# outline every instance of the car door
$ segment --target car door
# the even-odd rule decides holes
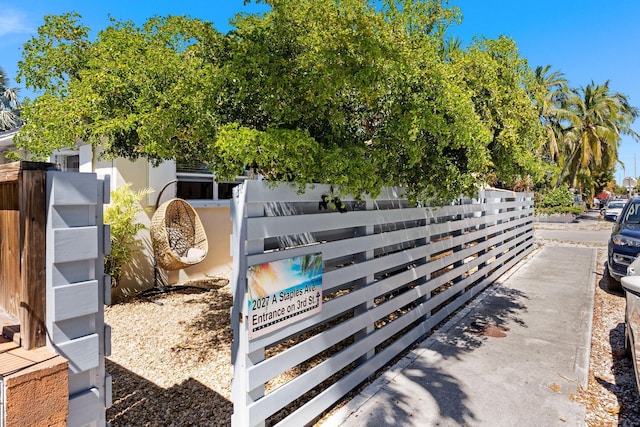
[[[640,341],[640,257],[637,257],[635,261],[627,269],[628,276],[621,278],[621,284],[625,291],[626,306],[625,315],[625,353],[632,358],[637,388],[640,392],[640,361],[638,360]]]

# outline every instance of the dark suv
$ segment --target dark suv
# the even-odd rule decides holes
[[[627,275],[627,267],[633,262],[640,252],[640,197],[634,197],[627,202],[621,212],[613,226],[611,237],[608,244],[608,260],[605,275],[609,289],[614,290],[621,291],[620,278]]]

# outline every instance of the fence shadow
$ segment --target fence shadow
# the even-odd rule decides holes
[[[450,330],[439,334],[437,328],[427,339],[431,340],[428,357],[418,357],[402,370],[403,378],[397,378],[389,385],[378,391],[380,403],[367,418],[369,426],[386,425],[414,425],[416,420],[416,412],[421,409],[410,406],[416,401],[415,395],[426,391],[432,401],[437,407],[437,419],[443,423],[438,425],[476,425],[478,421],[470,405],[469,396],[458,379],[439,366],[438,360],[453,358],[460,359],[463,354],[479,350],[488,340],[499,338],[509,333],[508,324],[528,327],[520,315],[527,311],[528,295],[516,289],[506,288],[496,282],[478,295],[484,297],[463,320],[452,326]],[[441,326],[447,325],[445,320]]]
[[[523,292],[512,288],[506,288],[497,281],[479,295],[485,297],[478,303],[465,321],[460,322],[453,327],[450,333],[438,335],[438,352],[444,357],[460,358],[461,354],[474,351],[479,348],[489,339],[500,338],[507,335],[510,329],[506,324],[514,324],[526,328],[527,326],[520,314],[527,311],[526,301],[530,298]],[[473,300],[469,303],[474,304]]]
[[[403,379],[401,387],[388,386],[378,392],[377,405],[371,414],[367,414],[365,425],[375,427],[382,425],[414,425],[418,419],[418,413],[428,411],[429,406],[426,400],[422,408],[413,406],[416,400],[414,394],[409,392],[413,390],[418,394],[422,393],[415,388],[422,388],[426,390],[437,407],[437,413],[432,414],[424,413],[419,416],[427,419],[432,415],[436,419],[441,420],[443,424],[432,424],[436,425],[475,425],[478,420],[469,406],[469,396],[460,386],[458,379],[439,368],[421,360],[417,360],[412,363],[411,368],[405,370],[405,377],[409,384]]]
[[[161,387],[114,362],[106,360],[106,369],[113,377],[113,405],[107,409],[107,422],[113,427],[128,427],[138,425],[156,426],[175,425],[193,425],[230,426],[233,407],[231,402],[219,394],[192,378],[166,389]]]

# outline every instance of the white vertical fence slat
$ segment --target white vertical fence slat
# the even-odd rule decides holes
[[[111,401],[110,390],[111,381],[105,370],[104,352],[111,346],[104,340],[110,340],[109,330],[104,323],[105,286],[103,262],[105,250],[110,244],[105,239],[103,219],[103,204],[109,200],[109,187],[108,178],[98,179],[96,174],[51,171],[47,173],[47,182],[46,285],[48,346],[69,360],[69,413],[67,423],[70,427],[87,425],[106,426],[106,405]]]
[[[249,181],[236,189],[232,203],[233,232],[231,250],[234,260],[231,284],[234,300],[231,317],[234,340],[232,351],[234,370],[231,399],[234,403],[233,426],[261,426],[276,421],[283,425],[304,425],[312,422],[351,390],[390,362],[517,263],[533,249],[533,194],[501,191],[480,191],[475,199],[461,198],[450,206],[409,208],[401,189],[385,189],[378,199],[358,201],[348,197],[341,200],[347,204],[347,213],[322,208],[319,202],[331,189],[318,184],[301,195],[289,185],[269,189],[263,182]],[[253,339],[249,338],[249,317],[248,273],[252,266],[317,253],[323,254],[322,290],[324,298],[320,312]]]

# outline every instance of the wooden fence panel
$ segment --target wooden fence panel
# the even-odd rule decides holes
[[[19,246],[20,236],[20,229],[19,225],[20,215],[18,209],[2,209],[0,212],[0,283],[2,284],[0,294],[0,306],[15,316],[19,316],[19,305],[21,296],[20,261],[20,250]]]
[[[44,346],[46,342],[45,321],[45,227],[46,197],[45,188],[46,184],[45,171],[51,165],[44,163],[22,162],[0,165],[0,306],[18,320],[13,319],[19,327],[19,335],[13,337],[22,347],[29,349]]]
[[[262,426],[269,417],[288,425],[307,425],[352,389],[413,344],[519,261],[533,249],[533,199],[531,194],[494,191],[479,192],[477,199],[461,199],[451,206],[419,208],[409,207],[400,190],[387,188],[377,200],[357,201],[346,197],[347,213],[324,209],[320,202],[330,189],[319,185],[300,195],[285,185],[271,190],[259,182],[251,181],[237,188],[232,205],[234,267],[231,282],[234,300],[231,316],[234,333],[232,399],[234,403],[233,426]],[[317,253],[322,255],[323,267],[322,284],[323,300],[320,312],[263,335],[249,339],[247,278],[251,268],[266,263]]]
[[[45,277],[46,267],[45,261],[46,255],[46,233],[45,229],[46,219],[46,172],[41,170],[23,172],[20,199],[20,220],[21,226],[20,246],[23,250],[21,265],[21,292],[22,298],[20,312],[21,338],[25,344],[25,348],[40,347],[46,343],[46,330],[45,321],[46,300]]]

